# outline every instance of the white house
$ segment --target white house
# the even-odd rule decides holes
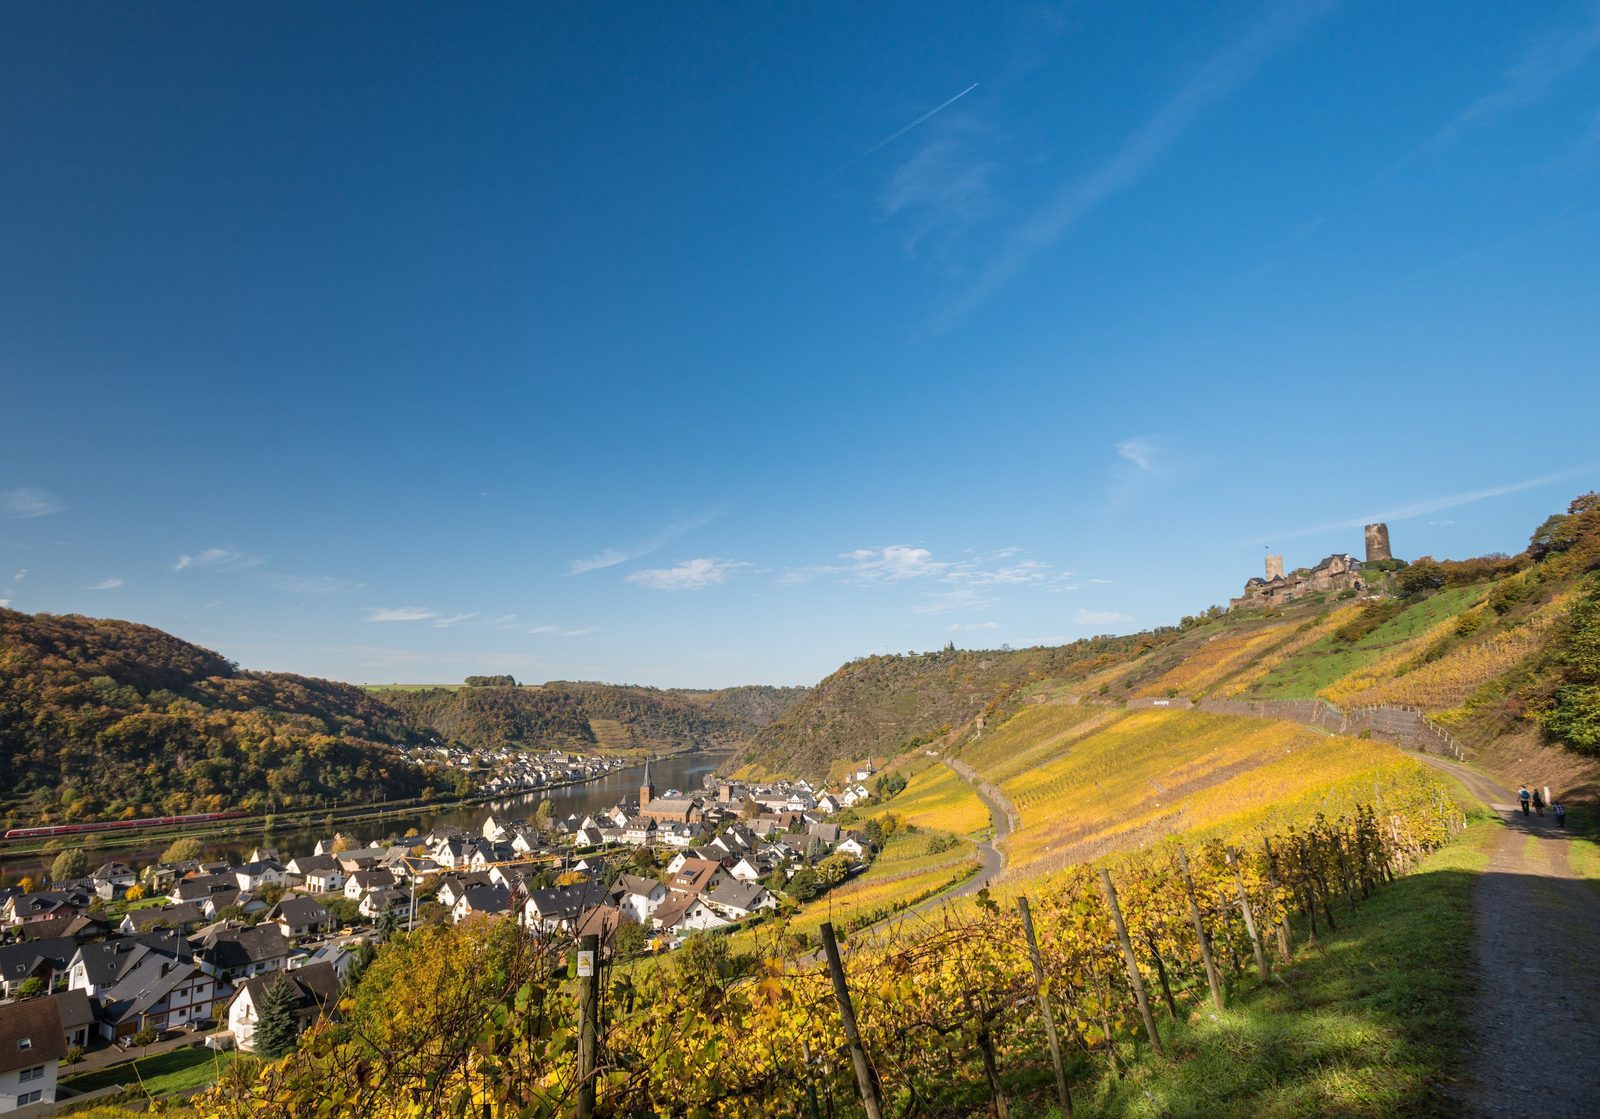
[[[656,880],[624,873],[613,886],[611,895],[621,909],[639,923],[648,924],[650,916],[668,899],[668,892],[665,886]]]
[[[292,983],[296,994],[295,1017],[299,1031],[303,1032],[330,1008],[337,1004],[341,982],[333,966],[328,963],[314,963],[274,975],[255,978],[243,984],[229,1006],[227,1020],[237,1048],[247,1052],[254,1052],[254,1031],[259,1020],[259,1009],[271,986],[280,982]]]
[[[56,1099],[57,1066],[66,1053],[66,1039],[56,999],[40,998],[0,1006],[0,1114],[36,1103],[54,1103]]]

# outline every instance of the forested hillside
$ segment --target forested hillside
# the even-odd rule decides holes
[[[942,734],[1006,703],[1021,689],[1111,657],[1126,657],[1149,643],[1150,634],[1127,638],[1092,638],[1066,646],[994,651],[966,651],[949,648],[931,653],[868,657],[850,662],[831,674],[756,736],[739,759],[762,770],[825,773],[837,760],[861,760],[869,751],[881,757]]]
[[[564,749],[607,749],[669,751],[730,746],[744,742],[805,690],[757,686],[703,692],[584,682],[554,681],[538,686],[488,686],[387,690],[377,693],[415,725],[433,728],[446,738],[479,748],[507,745],[548,746]]]
[[[419,795],[431,779],[393,748],[425,737],[393,709],[354,686],[290,675],[242,671],[219,655],[145,625],[75,616],[30,615],[0,608],[0,817],[14,819],[122,817],[309,802]]]

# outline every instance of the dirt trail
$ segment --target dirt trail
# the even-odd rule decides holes
[[[1600,889],[1576,876],[1569,866],[1570,833],[1556,828],[1553,814],[1522,816],[1515,793],[1463,765],[1430,755],[1418,755],[1426,763],[1457,778],[1500,815],[1502,823],[1475,897],[1475,942],[1479,987],[1472,1017],[1475,1046],[1464,1102],[1475,1116],[1531,1115],[1544,1119],[1593,1116],[1600,1112],[1596,1086],[1600,1076]]]

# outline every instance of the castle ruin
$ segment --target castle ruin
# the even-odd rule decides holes
[[[1365,542],[1366,562],[1373,563],[1390,560],[1392,558],[1387,524],[1382,523],[1365,525]]]
[[[1265,562],[1265,577],[1254,577],[1247,582],[1242,595],[1230,601],[1230,609],[1245,607],[1274,607],[1316,593],[1352,591],[1358,593],[1368,588],[1362,573],[1362,563],[1348,553],[1330,555],[1312,568],[1301,568],[1285,574],[1282,555],[1267,555]],[[1377,563],[1391,558],[1388,530],[1384,523],[1365,526],[1366,563]]]

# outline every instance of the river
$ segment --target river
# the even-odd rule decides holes
[[[424,834],[436,827],[454,827],[477,830],[489,813],[513,819],[531,818],[541,800],[549,800],[558,820],[572,813],[582,816],[611,807],[623,799],[636,799],[643,774],[642,765],[616,771],[596,780],[481,803],[437,809],[408,810],[381,820],[351,825],[347,829],[362,841],[374,841],[390,835],[401,835],[413,826]],[[301,854],[310,854],[318,839],[331,837],[332,828],[317,826],[276,828],[269,837],[260,834],[201,840],[205,858],[242,863],[258,843],[276,847],[285,861]],[[659,796],[674,788],[691,794],[703,788],[707,776],[730,755],[720,752],[697,752],[650,761],[651,778]],[[110,858],[126,862],[138,869],[155,861],[172,837],[165,837],[158,843],[141,843],[134,834],[103,833],[90,855],[91,868]],[[40,876],[52,857],[23,856],[0,864],[0,882],[15,882],[20,875]]]

